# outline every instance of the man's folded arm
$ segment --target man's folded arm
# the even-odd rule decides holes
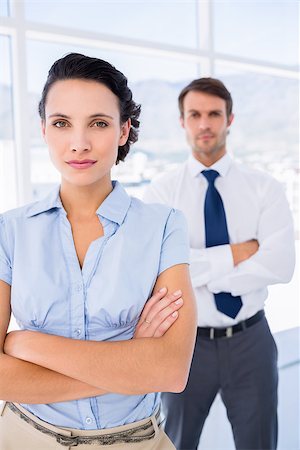
[[[223,292],[230,292],[234,295],[242,295],[265,287],[272,284],[289,282],[293,274],[295,262],[295,248],[293,224],[290,210],[284,194],[281,188],[276,183],[277,189],[273,189],[273,197],[262,211],[257,232],[257,239],[259,243],[259,249],[253,256],[237,265],[229,274],[218,279],[210,281],[207,286],[210,291],[214,293]]]

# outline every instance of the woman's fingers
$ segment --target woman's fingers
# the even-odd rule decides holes
[[[177,310],[176,310],[163,321],[157,328],[155,332],[153,337],[159,337],[163,336],[166,332],[174,323],[178,317],[179,314]]]
[[[170,294],[167,294],[167,289],[163,288],[152,296],[146,304],[142,313],[141,317],[141,321],[152,322],[153,318],[163,309],[173,302],[181,297],[182,293],[180,290]]]
[[[143,336],[138,336],[138,332],[142,326],[142,331],[148,327],[144,325],[151,322],[147,318],[149,313],[154,306],[164,297],[167,292],[167,288],[161,288],[159,291],[152,295],[145,305],[141,315],[135,329],[134,337],[145,337]]]
[[[152,336],[155,336],[158,329],[162,332],[165,328],[165,332],[170,326],[177,318],[178,314],[178,310],[182,307],[184,299],[180,298],[173,301],[169,299],[167,304],[161,301],[160,303],[161,309],[157,310],[156,314],[152,316],[150,324],[145,321],[147,325],[148,323],[149,332],[152,333]],[[172,318],[172,315],[174,312],[176,313]]]
[[[148,316],[148,315],[151,310],[167,293],[167,288],[164,287],[162,288],[150,297],[150,298],[146,303],[142,312],[140,319],[141,322],[145,320]]]
[[[178,317],[178,310],[183,306],[183,299],[181,298],[182,292],[179,290],[171,294],[165,295],[167,291],[166,289],[162,289],[153,295],[146,304],[136,328],[134,336],[135,338],[144,337],[157,337],[161,336],[171,327]]]

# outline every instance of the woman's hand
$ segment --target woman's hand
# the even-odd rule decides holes
[[[175,322],[178,316],[178,310],[183,306],[182,292],[179,290],[171,294],[167,294],[167,288],[162,288],[152,296],[146,303],[136,327],[133,339],[149,337],[162,337],[166,332]]]
[[[166,287],[161,289],[151,296],[145,305],[135,329],[133,339],[152,337],[161,337],[170,329],[177,319],[179,315],[179,310],[183,305],[182,292],[179,290],[169,295]],[[16,330],[8,333],[4,342],[4,353],[10,356],[20,359],[33,362],[31,358],[35,353],[35,344],[37,344],[41,335],[39,332],[27,330]]]
[[[179,314],[178,310],[183,306],[182,291],[177,291],[172,294],[167,294],[167,288],[162,288],[153,295],[146,303],[136,327],[133,339],[152,337],[160,337],[164,335],[177,319]],[[8,355],[25,360],[29,357],[28,352],[32,352],[36,337],[36,332],[25,330],[16,330],[7,334],[4,344],[4,352]]]

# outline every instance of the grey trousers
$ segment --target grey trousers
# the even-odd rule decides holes
[[[227,411],[227,415],[232,427],[236,449],[243,450],[272,450],[277,448],[277,391],[278,381],[277,358],[277,348],[265,317],[259,322],[245,330],[235,334],[229,338],[221,338],[213,340],[203,337],[197,338],[191,369],[187,386],[184,392],[179,394],[164,393],[162,397],[163,407],[166,418],[165,431],[174,444],[177,450],[196,450],[198,445],[203,426],[212,404],[219,391]]]

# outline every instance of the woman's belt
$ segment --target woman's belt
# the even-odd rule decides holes
[[[111,432],[93,435],[67,436],[54,432],[56,431],[51,430],[30,418],[13,403],[7,401],[6,406],[23,420],[37,430],[56,439],[58,443],[64,446],[73,447],[84,444],[85,445],[93,444],[104,445],[111,445],[121,443],[136,443],[155,438],[155,429],[153,426],[153,421],[154,419],[159,427],[160,409],[144,423],[141,425],[137,424],[137,425],[122,431]],[[147,433],[148,429],[150,433]]]

